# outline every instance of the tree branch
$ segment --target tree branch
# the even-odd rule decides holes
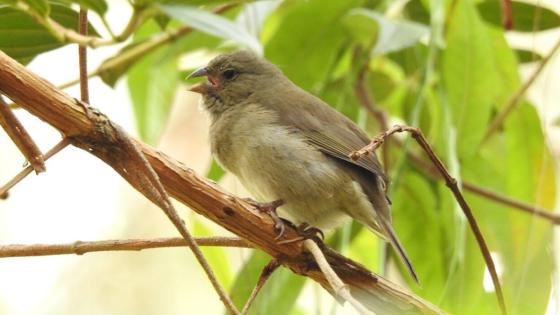
[[[170,195],[191,208],[274,257],[283,265],[298,274],[311,278],[328,290],[330,286],[325,276],[317,266],[313,258],[302,249],[302,242],[278,244],[275,238],[274,222],[244,201],[224,192],[216,185],[207,181],[180,163],[142,143],[135,141],[136,145],[144,154]],[[30,72],[5,54],[0,51],[0,91],[32,114],[47,122],[74,141],[79,140],[78,146],[87,151],[107,149],[111,142],[106,139],[105,129],[97,120],[109,120],[100,112],[90,112],[90,115],[98,116],[96,121],[89,118],[87,109],[47,81]],[[357,263],[325,247],[324,252],[329,264],[344,283],[349,286],[352,296],[369,309],[384,314],[403,314],[407,313],[444,314],[437,307],[406,291],[376,275]],[[291,228],[287,228],[284,237],[288,239],[297,238],[297,232]],[[84,145],[86,137],[91,137],[88,145]]]
[[[27,245],[21,244],[13,244],[0,246],[0,258],[60,255],[65,255],[69,254],[82,255],[90,252],[113,251],[138,251],[146,249],[189,246],[183,238],[157,238],[155,239],[135,239],[115,240],[93,241],[78,241],[66,244],[31,244]],[[241,239],[232,237],[200,237],[195,239],[199,246],[215,246],[230,247],[251,248],[250,244]]]

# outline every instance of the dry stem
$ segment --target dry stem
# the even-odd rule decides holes
[[[31,165],[28,165],[2,187],[0,187],[0,199],[4,199],[7,198],[8,192],[12,188],[32,172],[33,168]],[[44,155],[44,160],[47,160],[56,154],[68,145],[69,141],[67,139],[63,139],[52,148]]]
[[[24,156],[36,173],[44,172],[46,169],[43,155],[36,144],[4,100],[0,93],[0,124]],[[0,193],[0,197],[4,194]]]
[[[157,238],[155,239],[135,239],[115,240],[93,241],[77,241],[72,243],[62,244],[13,244],[0,246],[0,258],[15,257],[45,256],[54,255],[65,255],[69,254],[82,255],[89,252],[112,251],[138,251],[146,249],[173,247],[181,247],[188,246],[187,242],[182,238]],[[233,237],[200,237],[195,239],[199,246],[215,246],[230,247],[251,248],[251,245],[241,239]]]

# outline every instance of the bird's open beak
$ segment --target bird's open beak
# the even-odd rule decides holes
[[[190,74],[187,78],[188,79],[194,78],[197,77],[207,76],[208,74],[208,69],[205,67],[201,67]]]
[[[205,67],[201,67],[190,74],[187,78],[188,79],[189,79],[197,77],[207,76],[208,74],[208,69]],[[200,83],[190,88],[190,91],[202,94],[206,93],[208,89],[207,84],[203,83]]]

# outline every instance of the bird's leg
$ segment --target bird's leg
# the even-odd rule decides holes
[[[254,200],[250,198],[244,198],[242,199],[255,207],[261,212],[268,214],[274,222],[274,227],[277,232],[276,240],[280,239],[283,235],[285,231],[285,226],[286,224],[283,219],[278,216],[277,212],[277,208],[283,205],[284,201],[281,199],[275,200],[271,202],[262,203]]]

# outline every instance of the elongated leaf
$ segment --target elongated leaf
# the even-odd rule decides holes
[[[457,129],[459,159],[466,159],[477,150],[478,146],[484,135],[487,124],[494,106],[502,106],[510,96],[519,84],[516,68],[515,56],[505,41],[503,34],[500,30],[487,26],[481,19],[473,5],[468,1],[460,1],[451,18],[447,35],[447,47],[442,54],[442,74],[454,125]]]
[[[217,247],[203,246],[201,250],[214,271],[219,283],[223,286],[225,290],[229,290],[232,280],[232,274],[227,256],[226,249],[223,247]],[[209,237],[215,234],[198,218],[193,218],[192,223],[192,230],[193,234],[202,237]]]
[[[48,1],[46,0],[24,0],[25,3],[28,4],[31,9],[43,16],[48,16],[50,12],[50,6]]]
[[[163,12],[176,19],[198,30],[226,40],[231,40],[244,47],[250,49],[258,54],[262,54],[262,47],[257,39],[235,23],[223,17],[204,10],[199,9],[191,6],[167,5],[162,5],[161,8]]]
[[[179,82],[177,63],[177,56],[168,54],[166,50],[160,50],[143,58],[135,64],[127,73],[127,81],[133,105],[138,130],[141,138],[146,141],[152,144],[156,142],[163,128],[168,116],[176,89]],[[145,36],[159,30],[155,22],[151,21],[143,26],[136,36]]]
[[[22,63],[28,63],[37,55],[44,52],[55,49],[64,45],[56,40],[49,32],[36,22],[28,15],[23,12],[7,7],[0,7],[0,49],[15,59]],[[65,27],[72,29],[76,29],[78,22],[78,13],[68,7],[60,5],[52,4],[50,17]],[[94,36],[98,34],[97,33],[90,24],[89,33]]]
[[[103,0],[61,0],[59,1],[67,3],[69,4],[74,3],[91,10],[97,13],[101,16],[103,16],[106,12],[108,8],[107,3]]]
[[[324,87],[325,81],[337,61],[339,52],[346,47],[349,41],[342,25],[345,12],[362,4],[361,0],[339,1],[330,1],[310,0],[308,1],[286,1],[276,10],[272,14],[265,24],[263,32],[263,40],[266,44],[265,51],[267,58],[279,66],[287,76],[302,88],[316,92],[320,91]]]
[[[378,55],[400,50],[415,44],[423,37],[429,34],[429,29],[427,26],[414,22],[403,20],[390,20],[375,11],[359,8],[361,9],[355,9],[349,12],[348,17],[352,20],[363,21],[362,24],[369,24],[370,36],[376,36],[375,46],[372,49],[372,54]],[[367,31],[367,28],[361,31]],[[363,20],[365,17],[366,21]]]
[[[560,15],[549,9],[533,4],[515,1],[512,1],[512,10],[513,30],[517,31],[526,32],[540,31],[560,27]],[[501,3],[498,1],[490,0],[486,0],[478,4],[478,9],[482,17],[488,22],[498,27],[502,27],[502,22]]]
[[[260,314],[281,315],[290,314],[305,282],[305,278],[296,275],[292,272],[280,266],[272,275],[268,280],[257,297],[248,314]],[[230,295],[236,306],[240,309],[243,307],[254,287],[264,266],[271,260],[270,256],[260,251],[256,250],[252,254],[243,267],[238,273],[235,281],[230,291]]]
[[[533,217],[509,211],[509,227],[511,235],[511,244],[502,244],[513,250],[502,253],[502,261],[506,261],[504,273],[511,284],[510,292],[513,314],[544,314],[548,303],[551,287],[551,283],[549,275],[553,273],[554,254],[542,244],[552,244],[552,226],[547,222],[537,220]],[[554,181],[552,157],[546,147],[539,117],[535,108],[525,101],[508,119],[505,123],[506,145],[507,151],[506,170],[516,170],[508,175],[506,194],[512,197],[547,208],[553,208],[555,201],[556,186]],[[502,235],[497,235],[500,242],[508,239]],[[520,246],[525,249],[521,252],[514,248]],[[531,300],[533,303],[522,303],[523,300]]]

